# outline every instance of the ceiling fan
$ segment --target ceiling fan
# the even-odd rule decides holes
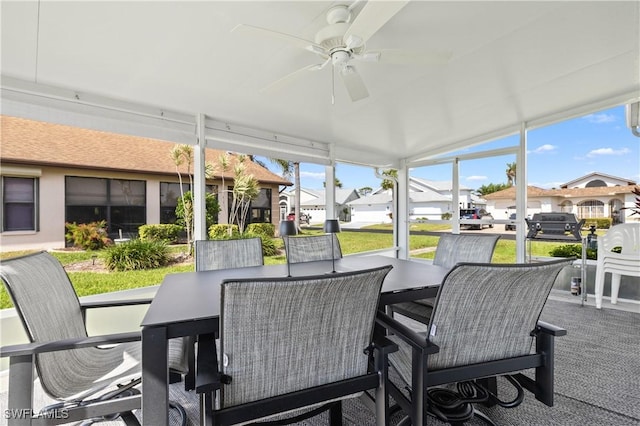
[[[369,97],[369,93],[365,84],[353,63],[357,61],[402,64],[424,64],[431,65],[447,63],[452,54],[445,52],[424,52],[390,49],[371,51],[365,49],[366,42],[399,11],[406,5],[409,1],[388,1],[382,2],[368,1],[354,18],[354,10],[359,0],[349,5],[335,5],[326,12],[327,25],[318,31],[313,41],[269,29],[243,24],[236,26],[232,31],[253,33],[266,36],[279,38],[319,56],[323,62],[303,67],[266,86],[262,91],[273,91],[289,83],[309,71],[323,70],[328,64],[332,64],[332,79],[335,79],[335,73],[339,74],[353,102]],[[332,93],[332,104],[336,101]]]

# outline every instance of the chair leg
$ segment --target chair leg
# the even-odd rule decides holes
[[[329,409],[330,425],[333,426],[343,426],[342,406],[342,402],[340,400],[339,402],[332,404]]]
[[[617,304],[617,302],[619,290],[621,278],[621,274],[613,273],[611,275],[611,303],[613,304]]]
[[[121,418],[127,426],[140,426],[140,423],[135,415],[130,411],[126,412],[120,413]]]
[[[595,285],[594,294],[595,292],[595,303],[597,309],[601,309],[602,305],[603,294],[604,288],[604,283],[605,273],[601,269],[603,268],[601,267],[596,270]]]
[[[478,383],[494,395],[498,395],[497,380],[498,379],[494,376],[476,380]],[[486,402],[481,404],[487,407],[491,407],[496,405],[496,402],[490,399]]]

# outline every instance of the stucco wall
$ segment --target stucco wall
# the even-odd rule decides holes
[[[17,231],[0,233],[0,252],[23,250],[45,250],[65,248],[65,176],[141,180],[146,180],[146,219],[149,224],[160,223],[160,182],[177,182],[176,175],[162,175],[140,174],[125,172],[114,172],[80,169],[66,169],[50,167],[34,167],[30,166],[21,168],[30,171],[36,170],[40,173],[39,182],[39,195],[38,206],[40,218],[38,231]],[[272,184],[261,186],[272,189],[272,223],[277,226],[279,220],[278,209],[278,185]],[[20,166],[11,166],[12,170],[20,169]],[[212,182],[220,186],[221,182]]]

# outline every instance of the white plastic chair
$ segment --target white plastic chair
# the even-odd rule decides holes
[[[613,226],[604,236],[598,238],[597,265],[595,281],[595,286],[596,308],[601,309],[604,288],[605,274],[611,272],[611,304],[617,304],[621,275],[640,277],[640,223],[626,223]],[[614,247],[621,247],[621,253],[611,252]]]

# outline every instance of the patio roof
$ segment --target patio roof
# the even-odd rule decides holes
[[[452,54],[447,64],[395,64],[354,61],[370,95],[352,103],[337,74],[335,84],[335,102],[332,106],[332,66],[306,73],[278,90],[265,92],[260,89],[294,71],[323,60],[283,38],[230,30],[242,23],[271,29],[313,41],[315,34],[326,25],[325,13],[338,2],[323,1],[271,2],[27,2],[2,2],[2,109],[4,114],[173,141],[195,143],[197,114],[205,119],[208,146],[324,164],[340,161],[384,167],[412,164],[431,157],[519,131],[524,123],[531,128],[640,99],[640,5],[637,1],[505,2],[411,1],[387,21],[366,43],[366,50],[399,49],[446,52]],[[352,13],[357,14],[371,3],[356,1]]]

